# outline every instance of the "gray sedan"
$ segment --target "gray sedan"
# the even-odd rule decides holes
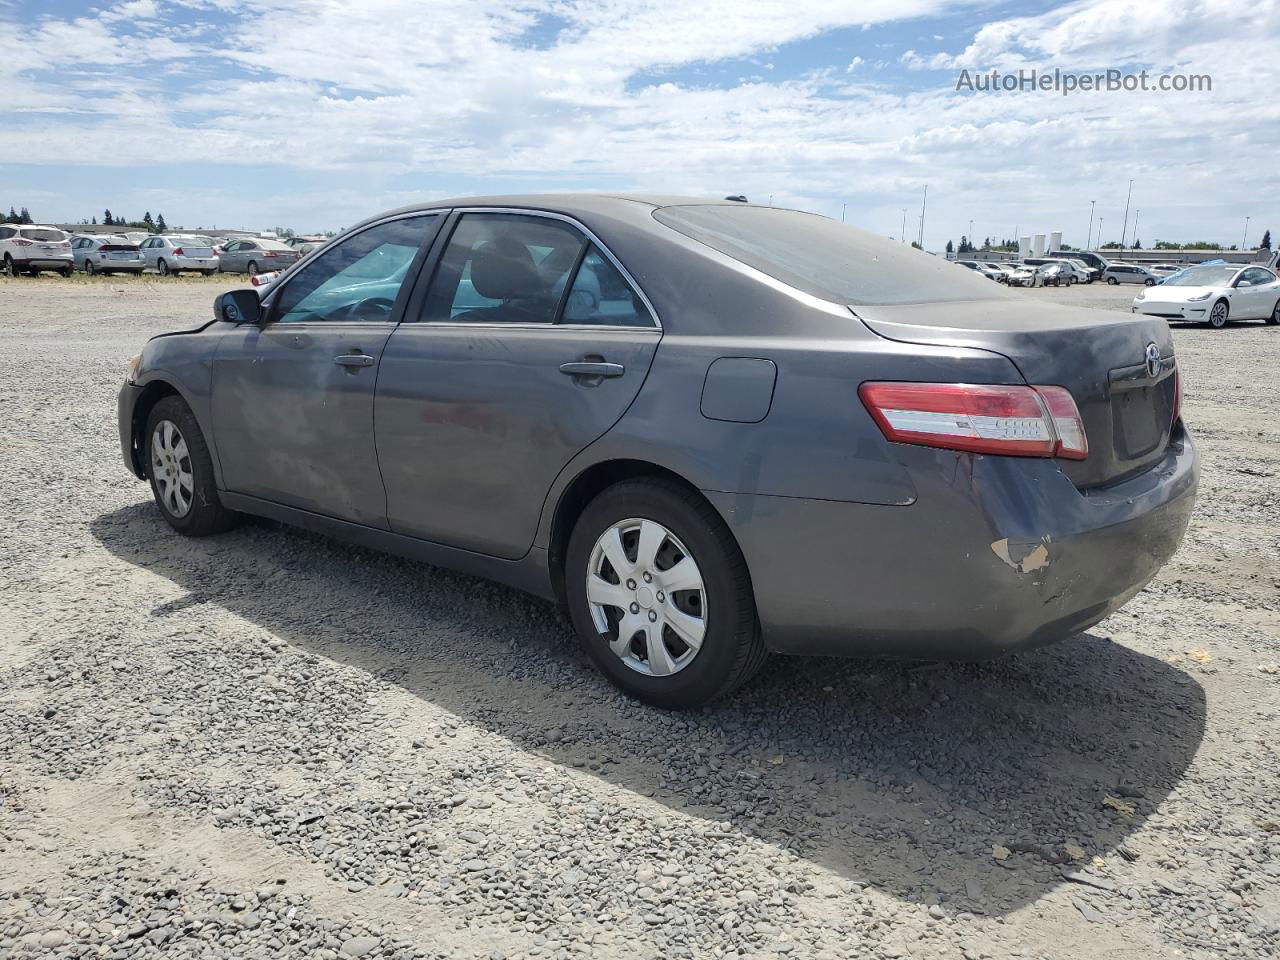
[[[587,656],[627,694],[666,707],[693,707],[731,691],[759,670],[769,652],[975,659],[1057,640],[1100,621],[1136,593],[1174,553],[1187,526],[1198,482],[1195,450],[1181,418],[1178,366],[1164,320],[1036,302],[944,261],[816,215],[737,202],[563,195],[441,201],[382,214],[348,231],[264,291],[234,289],[217,299],[213,319],[148,342],[119,393],[119,432],[127,468],[149,482],[161,515],[176,532],[197,537],[230,529],[242,514],[260,515],[516,586],[565,604]]]
[[[224,246],[219,257],[220,270],[224,272],[245,273],[251,276],[277,270],[282,270],[291,265],[301,258],[302,254],[285,243],[268,239],[248,239],[234,241]]]
[[[100,273],[108,276],[120,272],[129,272],[136,276],[142,273],[146,265],[145,258],[138,245],[120,236],[98,236],[76,236],[72,241],[72,250],[76,267],[89,275]]]

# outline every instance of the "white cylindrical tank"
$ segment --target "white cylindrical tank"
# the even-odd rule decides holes
[[[1032,246],[1032,255],[1036,257],[1043,257],[1045,254],[1046,234],[1042,233],[1038,233],[1034,235]]]
[[[1018,255],[1021,260],[1031,255],[1030,251],[1031,247],[1031,236],[1020,236],[1018,243]]]
[[[1062,250],[1062,231],[1058,230],[1059,231],[1052,231],[1049,235],[1049,243],[1048,250],[1053,251]]]

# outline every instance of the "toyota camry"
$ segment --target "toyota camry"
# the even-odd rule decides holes
[[[268,287],[223,293],[208,320],[148,341],[119,391],[119,428],[125,464],[150,485],[161,515],[176,532],[196,537],[228,530],[242,514],[260,515],[505,583],[564,603],[588,657],[627,694],[665,707],[695,707],[736,688],[758,671],[769,653],[975,659],[1055,641],[1097,623],[1136,593],[1174,552],[1188,523],[1197,484],[1196,454],[1181,418],[1179,369],[1165,320],[1037,302],[932,256],[817,215],[738,202],[679,198],[566,195],[463,199],[412,206],[369,219],[308,256]]]

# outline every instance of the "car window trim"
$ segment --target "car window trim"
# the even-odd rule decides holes
[[[419,217],[433,217],[435,229],[422,239],[400,287],[390,315],[386,320],[340,321],[304,321],[287,325],[290,329],[312,327],[327,329],[337,325],[367,326],[372,325],[394,327],[403,321],[405,309],[417,285],[417,279],[447,217],[437,210],[429,209],[384,217],[356,228],[324,245],[325,254],[332,251],[368,230],[397,221]],[[305,258],[294,262],[290,270],[291,274],[276,288],[271,290],[263,300],[262,305],[267,320],[261,325],[264,329],[278,323],[276,308],[283,290],[297,277],[303,268],[322,248],[318,248]]]
[[[581,323],[567,324],[554,322],[546,323],[461,322],[451,320],[429,321],[412,318],[401,322],[434,327],[459,327],[477,329],[542,329],[551,328],[573,330],[653,330],[661,332],[663,327],[660,317],[650,300],[628,270],[594,232],[574,217],[554,211],[519,207],[462,206],[437,209],[448,211],[449,221],[441,231],[448,234],[440,249],[433,251],[426,282],[423,292],[424,299],[433,281],[447,240],[451,237],[462,215],[469,213],[512,214],[561,220],[579,230],[587,240],[583,250],[594,244],[616,269],[647,308],[652,322],[647,326],[618,327],[608,324],[593,324]],[[433,208],[419,213],[436,212]]]

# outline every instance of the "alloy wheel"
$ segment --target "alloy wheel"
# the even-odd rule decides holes
[[[1224,326],[1226,322],[1228,314],[1228,309],[1226,304],[1222,302],[1218,302],[1213,307],[1210,314],[1210,322],[1212,326],[1219,328]]]
[[[629,668],[646,676],[669,676],[686,668],[699,653],[706,631],[706,593],[702,574],[690,552],[670,530],[654,520],[632,518],[613,524],[601,534],[590,554],[586,576],[586,594],[593,625],[612,651]]]
[[[192,463],[186,442],[176,424],[170,420],[159,420],[153,430],[151,444],[151,470],[157,486],[160,500],[167,511],[176,518],[185,517],[192,507],[194,484]]]

